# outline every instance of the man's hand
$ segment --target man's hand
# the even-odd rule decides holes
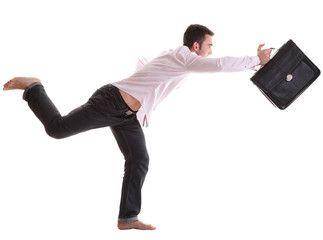
[[[259,57],[260,61],[260,65],[264,65],[270,60],[270,56],[272,49],[268,48],[270,49],[263,49],[262,51],[262,47],[266,44],[260,44],[257,51],[257,56]]]

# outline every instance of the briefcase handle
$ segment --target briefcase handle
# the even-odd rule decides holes
[[[279,49],[273,47],[269,47],[271,48],[269,49],[276,50],[273,54],[272,52],[272,55],[270,59],[272,59],[276,54],[279,50]],[[253,70],[256,72],[260,70],[263,66],[262,65],[259,69],[254,68],[250,69]]]

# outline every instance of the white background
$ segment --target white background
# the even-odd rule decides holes
[[[249,80],[253,71],[236,73],[194,75],[164,101],[153,114],[150,127],[144,130],[151,159],[150,169],[143,190],[143,204],[140,219],[158,227],[155,232],[131,231],[119,231],[116,227],[124,162],[109,128],[95,130],[62,140],[51,139],[45,133],[42,126],[22,99],[22,91],[0,92],[1,121],[0,200],[0,239],[169,239],[278,239],[323,239],[323,233],[323,162],[322,138],[323,134],[322,95],[323,85],[321,77],[294,103],[286,110],[282,111],[274,107]],[[259,43],[266,43],[266,47],[278,47],[292,38],[319,68],[323,69],[322,50],[323,36],[320,31],[323,18],[319,1],[258,1],[254,0],[146,1],[98,1],[66,0],[44,1],[0,0],[0,78],[3,83],[16,76],[33,76],[41,79],[49,95],[64,115],[85,102],[96,89],[107,83],[120,80],[133,72],[137,57],[151,55],[182,45],[182,34],[190,23],[200,23],[215,31],[213,57],[255,55]]]

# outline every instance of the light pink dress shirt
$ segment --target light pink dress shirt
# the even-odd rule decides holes
[[[197,72],[230,72],[246,70],[254,67],[260,63],[259,57],[256,56],[252,57],[248,56],[241,58],[230,57],[216,58],[207,58],[199,56],[195,53],[190,51],[188,47],[182,46],[174,50],[171,50],[164,52],[159,56],[150,61],[146,59],[140,59],[139,63],[139,67],[135,73],[129,77],[120,81],[111,84],[131,95],[141,103],[141,107],[137,113],[137,117],[140,123],[144,126],[148,126],[150,117],[155,107],[166,98],[172,90],[179,87],[183,81],[190,73]]]

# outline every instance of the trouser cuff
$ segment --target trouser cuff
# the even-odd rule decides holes
[[[39,82],[35,82],[31,84],[25,89],[25,90],[23,94],[23,98],[26,102],[27,100],[27,95],[30,89],[37,85],[43,85]]]
[[[127,223],[135,221],[138,221],[138,217],[136,216],[137,217],[125,218],[118,218],[118,222],[123,223]]]

